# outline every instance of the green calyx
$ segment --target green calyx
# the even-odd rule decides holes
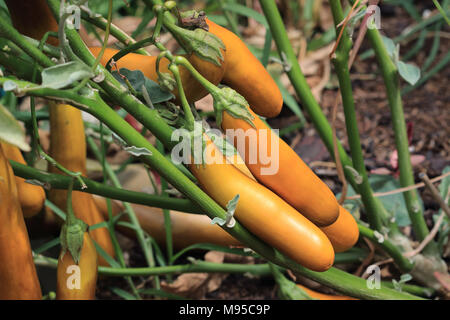
[[[81,254],[81,250],[83,246],[84,234],[88,229],[88,225],[80,219],[76,218],[69,223],[64,223],[61,229],[60,240],[61,245],[62,249],[61,259],[63,258],[67,250],[71,254],[74,261],[78,266]]]
[[[176,81],[172,75],[168,73],[160,72],[158,74],[158,84],[162,87],[168,91],[172,92],[175,89],[176,85]]]
[[[169,125],[174,127],[177,128],[185,127],[186,123],[185,118],[184,120],[182,109],[177,105],[171,102],[167,102],[163,104],[157,104],[154,106],[158,113]]]
[[[68,190],[67,199],[67,211],[66,220],[63,225],[61,229],[60,238],[60,242],[62,250],[60,258],[62,259],[67,251],[72,255],[74,262],[78,265],[79,263],[81,252],[83,246],[84,232],[86,232],[89,226],[83,221],[77,218],[74,213],[72,205],[72,196],[74,179],[72,179],[69,186]]]
[[[225,46],[221,39],[215,35],[201,28],[197,28],[193,30],[184,29],[174,24],[168,23],[164,26],[168,28],[176,39],[189,54],[195,54],[201,58],[214,64],[220,66],[224,58],[222,50],[225,50]]]
[[[244,120],[249,123],[253,127],[255,127],[252,121],[254,118],[248,109],[248,104],[244,97],[238,93],[234,90],[228,87],[223,87],[225,88],[218,89],[217,92],[211,92],[214,99],[214,109],[216,117],[216,122],[219,127],[221,127],[222,121],[223,112],[225,111],[229,113],[232,117],[237,118]]]

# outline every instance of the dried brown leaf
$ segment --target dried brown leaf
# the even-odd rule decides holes
[[[179,276],[177,278],[174,282],[168,283],[165,281],[161,282],[161,288],[165,291],[191,299],[203,299],[207,293],[217,290],[228,275],[229,274],[215,273],[187,273]],[[217,263],[221,263],[224,262],[225,254],[222,252],[214,251],[210,251],[205,254],[205,261]]]

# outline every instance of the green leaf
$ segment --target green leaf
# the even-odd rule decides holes
[[[156,262],[161,266],[166,266],[167,264],[166,259],[165,261],[165,256],[161,250],[160,246],[158,244],[155,239],[151,237],[146,233],[146,240],[150,245],[153,249],[153,254],[154,252]]]
[[[393,40],[385,36],[381,36],[384,44],[388,53],[391,58],[394,58],[396,53],[397,48]]]
[[[219,15],[213,14],[208,14],[208,19],[219,25],[223,26],[227,25],[228,21],[224,15],[217,14]]]
[[[253,19],[264,26],[267,29],[269,29],[269,26],[265,16],[260,13],[246,6],[237,3],[229,4],[231,3],[226,3],[223,8],[226,10],[245,16]]]
[[[413,85],[420,79],[421,72],[419,68],[411,64],[402,62],[403,61],[397,61],[397,66],[400,76],[410,84]]]
[[[61,64],[47,68],[42,71],[42,87],[57,89],[61,89],[66,87],[72,84],[77,81],[85,79],[94,77],[95,75],[88,66],[83,63],[75,61],[71,61],[63,64]]]
[[[19,148],[24,151],[30,151],[31,149],[25,139],[25,133],[24,131],[18,122],[12,115],[4,106],[0,104],[0,139]]]
[[[170,92],[166,90],[164,90],[154,81],[145,77],[141,70],[131,70],[124,68],[119,69],[120,74],[126,77],[129,82],[136,92],[142,96],[143,92],[143,85],[148,93],[152,103],[157,104],[173,99],[174,95]],[[117,71],[111,72],[115,78],[122,84],[127,87],[127,85]]]
[[[411,223],[405,201],[402,193],[397,193],[391,195],[379,197],[379,199],[382,203],[388,212],[389,212],[393,215],[398,226],[402,227],[410,225]],[[374,175],[369,176],[369,182],[374,192],[386,192],[395,190],[400,188],[400,185],[397,179],[390,175]],[[352,196],[356,194],[353,188],[349,185],[348,189],[347,196]],[[360,204],[360,200],[346,200],[345,204],[346,203],[355,203]],[[423,203],[419,196],[419,202],[423,210]]]

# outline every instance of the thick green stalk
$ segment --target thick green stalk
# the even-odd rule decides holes
[[[345,31],[342,35],[340,42],[336,50],[334,58],[332,59],[339,82],[341,95],[343,103],[348,140],[350,145],[350,150],[353,164],[360,177],[359,189],[368,217],[369,222],[372,228],[381,231],[385,217],[377,209],[372,190],[369,183],[364,161],[363,152],[361,146],[353,96],[353,93],[348,65],[349,63],[349,54],[352,44],[351,40]],[[336,25],[343,21],[344,15],[339,1],[329,1],[333,15],[334,21]],[[342,27],[335,29],[338,35]]]
[[[55,64],[50,59],[36,47],[25,39],[18,31],[4,20],[0,18],[0,36],[5,38],[13,42],[31,57],[35,59],[35,61],[39,64],[44,67],[49,67]]]
[[[402,101],[399,76],[397,68],[392,60],[389,56],[381,38],[380,33],[375,29],[369,29],[367,33],[368,38],[375,52],[377,59],[385,85],[390,108],[398,157],[398,165],[400,172],[400,183],[401,187],[407,187],[414,184],[414,174],[410,159],[409,146]],[[420,204],[417,190],[411,190],[403,193],[407,208],[414,232],[419,241],[423,241],[429,233]],[[428,246],[428,251],[433,247],[437,249],[435,242],[431,241]]]
[[[194,204],[191,200],[187,199],[170,198],[157,195],[154,195],[117,188],[94,181],[83,177],[83,181],[87,187],[84,190],[79,182],[75,180],[74,190],[80,191],[97,195],[112,199],[154,207],[191,213],[205,213],[199,206]],[[71,178],[69,176],[44,172],[11,160],[9,160],[15,175],[28,180],[37,180],[44,184],[44,188],[64,189],[68,189]]]
[[[387,289],[380,284],[380,289],[373,288],[371,290],[368,285],[368,281],[358,277],[356,277],[339,269],[332,268],[328,270],[320,273],[305,269],[301,273],[302,275],[319,282],[324,285],[330,287],[343,294],[362,299],[377,300],[408,300],[412,299],[417,300],[422,300],[422,298],[405,293],[393,290],[387,295]]]

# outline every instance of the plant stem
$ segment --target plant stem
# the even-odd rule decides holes
[[[352,44],[348,34],[344,32],[335,53],[335,57],[332,59],[339,81],[344,110],[347,133],[353,165],[361,179],[359,189],[363,203],[367,213],[369,222],[372,228],[381,231],[384,221],[387,217],[377,210],[374,196],[368,180],[368,176],[366,171],[359,133],[352,88],[348,66],[349,62],[349,54]],[[336,26],[345,18],[339,1],[329,1]],[[342,27],[336,29],[336,35],[340,32]]]
[[[170,64],[169,66],[169,70],[171,71],[175,78],[179,94],[180,99],[183,109],[186,122],[186,128],[189,132],[194,130],[194,124],[195,120],[190,107],[189,102],[188,102],[183,88],[183,84],[181,78],[178,66],[174,65],[175,64]]]
[[[145,257],[148,266],[153,267],[154,265],[154,260],[151,254],[151,248],[146,240],[145,235],[142,229],[134,211],[130,204],[127,202],[123,202],[124,208],[127,215],[131,223],[135,227],[133,228],[136,233],[137,240],[141,247]],[[116,188],[121,189],[122,187],[116,175],[109,164],[105,160],[104,164],[105,172],[109,179]],[[100,151],[94,141],[91,137],[87,137],[87,142],[91,150],[94,154],[98,161],[102,161],[102,157]]]
[[[414,266],[410,260],[403,256],[403,254],[398,247],[389,240],[384,237],[382,241],[376,236],[375,231],[371,229],[360,224],[358,224],[358,228],[361,235],[367,238],[376,245],[380,247],[388,253],[393,259],[396,264],[402,272],[408,272],[412,270]]]
[[[285,63],[289,65],[286,72],[298,96],[302,102],[305,109],[309,115],[313,124],[332,157],[334,158],[334,149],[332,129],[328,121],[314,97],[308,84],[302,72],[295,53],[292,47],[281,17],[274,0],[259,0],[266,18],[269,24],[271,32],[277,46],[279,54]],[[354,165],[338,140],[337,144],[339,153],[346,177],[356,192],[359,192],[359,186],[356,182],[353,172],[350,168]],[[384,215],[385,210],[380,201],[375,198],[374,203],[376,211]]]
[[[137,42],[125,32],[112,23],[111,22],[110,29],[111,35],[115,37],[118,40],[126,46],[128,46]],[[90,23],[103,30],[106,30],[108,22],[105,18],[101,17],[90,17],[86,12],[82,12],[82,19]],[[144,49],[140,48],[135,52],[140,54],[149,56],[150,54]]]
[[[260,0],[261,5],[269,25],[280,55],[289,65],[289,69],[286,71],[293,86],[303,105],[308,113],[318,133],[331,155],[334,159],[334,149],[332,129],[328,121],[314,97],[310,89],[302,72],[296,56],[289,39],[282,20],[274,0]],[[351,169],[353,165],[351,160],[339,142],[337,142],[338,151],[344,170],[346,177],[356,192],[361,193],[360,188]],[[378,199],[374,198],[370,207],[379,215],[384,216],[386,211]]]
[[[415,33],[421,30],[434,23],[443,19],[443,16],[439,13],[429,17],[414,25],[413,27],[409,28],[408,32],[402,34],[392,39],[396,44],[401,42],[408,38]],[[374,56],[374,53],[373,49],[369,49],[361,54],[360,57],[361,61],[366,59]],[[355,0],[351,0],[353,4],[353,2]]]
[[[374,50],[384,81],[391,113],[396,145],[398,156],[398,164],[400,172],[400,183],[401,187],[407,187],[414,184],[414,175],[410,159],[409,145],[408,140],[402,101],[401,97],[400,82],[397,68],[388,53],[384,45],[380,34],[377,29],[368,29],[367,34],[369,40]],[[409,216],[411,220],[414,232],[420,242],[429,234],[429,233],[420,204],[418,194],[416,190],[411,190],[403,193]],[[437,251],[436,243],[433,241],[427,246],[427,250]]]
[[[103,43],[100,51],[92,67],[92,69],[95,73],[95,71],[101,60],[105,51],[107,45],[111,27],[112,22],[112,10],[113,4],[112,0],[109,0],[108,12],[107,21]]]
[[[119,105],[123,107],[126,111],[132,115],[149,130],[156,135],[158,139],[162,141],[167,148],[171,149],[176,143],[176,141],[171,141],[172,128],[163,120],[155,109],[151,109],[145,105],[136,98],[130,94],[107,70],[103,68],[103,73],[106,79],[99,84],[102,89]],[[87,65],[92,66],[95,60],[94,57],[81,39],[76,31],[67,29],[66,31],[69,41],[75,52]]]
[[[100,275],[114,277],[133,276],[137,277],[142,276],[146,277],[150,276],[176,274],[189,273],[230,273],[237,274],[250,273],[256,276],[270,276],[271,274],[270,268],[268,264],[257,264],[251,265],[247,264],[227,263],[218,263],[196,260],[193,263],[189,264],[170,266],[165,266],[149,268],[115,268],[99,266],[98,271]],[[57,264],[57,260],[52,258],[46,257],[42,255],[37,255],[34,260],[36,265],[56,268]]]
[[[88,188],[82,189],[80,182],[75,182],[74,186],[74,190],[94,194],[112,199],[149,206],[192,213],[204,213],[199,206],[195,205],[191,200],[187,199],[170,198],[122,189],[113,187],[86,178],[82,179]],[[63,189],[68,189],[71,178],[64,175],[44,172],[11,160],[10,163],[16,176],[30,180],[36,180],[42,182],[46,188]]]
[[[432,288],[418,286],[416,285],[406,284],[402,284],[402,290],[411,294],[427,298],[429,298],[435,294],[436,290]],[[382,285],[388,288],[392,288],[393,289],[395,288],[392,282],[386,281],[381,281]]]
[[[437,0],[433,0],[434,3],[436,7],[441,14],[444,18],[448,25],[450,26],[450,20],[446,15],[446,14],[444,10],[441,6]]]
[[[166,241],[167,259],[170,263],[172,261],[173,253],[173,242],[172,223],[171,218],[170,211],[166,209],[163,209],[164,221],[164,225],[166,237]],[[166,180],[162,178],[160,179],[161,187],[161,191],[160,195],[164,197],[168,197],[166,190],[168,188],[168,184]],[[164,153],[164,147],[162,143],[158,140],[157,142],[157,146],[158,150],[162,153]]]
[[[0,18],[0,36],[1,36],[13,42],[19,47],[27,54],[34,59],[39,64],[44,67],[49,67],[55,64],[49,58],[36,47],[25,39],[25,37],[21,35],[18,31],[4,20]]]

